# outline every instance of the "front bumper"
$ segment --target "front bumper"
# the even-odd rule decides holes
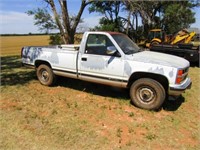
[[[178,96],[182,94],[186,89],[190,89],[192,84],[192,82],[190,78],[186,78],[186,80],[182,83],[178,85],[170,85],[169,89],[168,94],[172,96]]]

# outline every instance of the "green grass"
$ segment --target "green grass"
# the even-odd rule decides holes
[[[72,79],[64,78],[59,78],[56,86],[48,87],[41,85],[38,81],[34,70],[21,67],[20,56],[9,56],[7,57],[1,57],[1,79],[0,126],[1,130],[0,139],[0,149],[39,149],[43,150],[68,149],[90,149],[101,149],[105,150],[110,149],[139,149],[187,149],[196,150],[200,149],[200,140],[199,135],[200,131],[199,120],[200,120],[199,80],[200,68],[194,67],[190,67],[190,76],[193,82],[192,89],[188,90],[179,98],[175,101],[167,101],[164,105],[163,109],[158,112],[152,112],[139,109],[130,104],[128,91],[123,89],[119,89]]]

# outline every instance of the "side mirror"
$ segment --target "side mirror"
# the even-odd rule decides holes
[[[109,55],[112,55],[118,50],[114,47],[116,46],[108,46],[107,49],[106,53]]]

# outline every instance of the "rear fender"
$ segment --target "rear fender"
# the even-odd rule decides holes
[[[51,65],[48,61],[44,60],[36,60],[34,64],[35,66],[35,68],[37,68],[41,65],[44,64],[50,67],[51,68],[53,67]]]

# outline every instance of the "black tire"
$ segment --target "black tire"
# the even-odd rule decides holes
[[[136,106],[143,109],[150,110],[158,110],[162,105],[163,104],[166,97],[166,93],[164,88],[160,83],[155,80],[147,78],[143,78],[136,80],[131,86],[130,90],[130,94],[131,100],[135,106]]]
[[[37,77],[41,84],[46,86],[50,86],[54,84],[55,80],[55,76],[52,70],[49,66],[43,64],[39,66],[36,71]]]

